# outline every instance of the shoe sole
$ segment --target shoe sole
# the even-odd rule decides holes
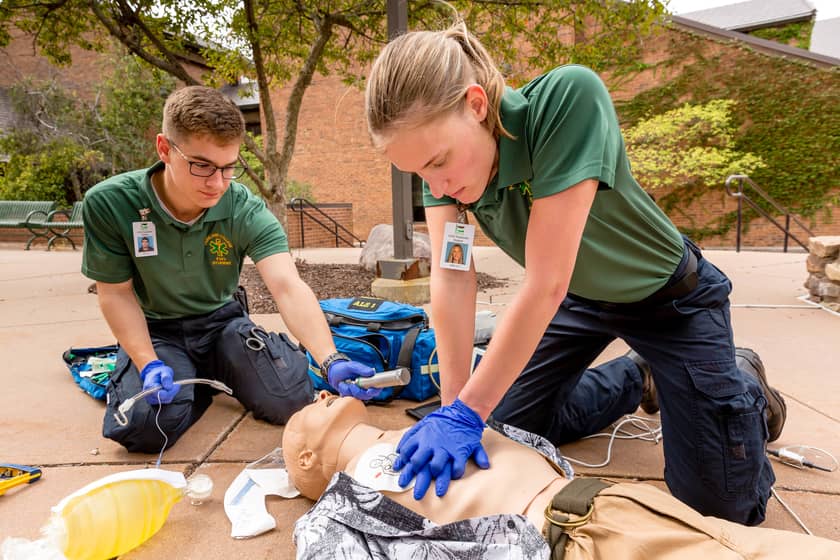
[[[765,370],[763,363],[757,353],[748,348],[736,348],[735,354],[737,363],[737,358],[741,358],[750,366],[756,377],[768,402],[767,408],[772,414],[774,418],[774,422],[767,421],[768,429],[768,442],[772,442],[779,438],[783,429],[786,419],[786,404],[779,391],[771,387],[767,381]],[[779,427],[771,426],[776,424],[775,420],[779,420]],[[778,413],[772,412],[778,409]],[[780,416],[780,419],[775,417]]]

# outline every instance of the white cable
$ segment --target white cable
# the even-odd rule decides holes
[[[162,460],[162,456],[167,446],[168,442],[168,436],[162,428],[159,422],[159,416],[162,409],[162,405],[161,398],[159,390],[156,394],[158,402],[158,407],[155,416],[155,424],[160,432],[164,437],[164,442],[156,463],[156,468],[159,468]]]
[[[564,453],[564,458],[570,462],[582,466],[590,468],[600,468],[609,464],[611,460],[611,455],[613,444],[616,439],[635,439],[652,442],[656,444],[662,439],[661,430],[661,425],[659,421],[632,415],[625,415],[623,419],[617,423],[611,433],[597,433],[580,439],[586,439],[600,437],[610,437],[605,460],[599,464],[590,464],[580,460],[574,459]],[[628,424],[643,432],[630,433],[621,429]],[[624,435],[617,435],[620,433]]]
[[[783,507],[794,519],[805,532],[809,535],[813,535],[813,534],[804,523],[800,518],[784,500],[780,496],[776,491],[775,487],[771,487],[771,491],[772,495],[776,498]]]

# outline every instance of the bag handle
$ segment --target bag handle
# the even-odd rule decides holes
[[[378,332],[383,329],[388,330],[404,330],[412,328],[416,326],[425,326],[427,320],[420,315],[416,315],[400,319],[386,319],[374,320],[348,316],[330,312],[324,312],[328,325],[332,327],[343,325],[357,326],[366,328],[369,332]]]
[[[397,360],[396,367],[406,367],[411,374],[411,362],[416,340],[422,328],[418,326],[409,330],[404,336]],[[393,399],[397,398],[403,390],[405,386],[399,386],[395,387],[391,397]]]

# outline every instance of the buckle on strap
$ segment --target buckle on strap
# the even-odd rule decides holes
[[[553,508],[551,503],[547,504],[544,514],[546,521],[553,525],[564,529],[568,529],[580,527],[589,522],[594,510],[594,502],[589,505],[588,511],[583,516],[570,517],[560,510]]]
[[[590,478],[575,478],[555,495],[546,507],[544,514],[546,521],[552,525],[565,529],[575,528],[585,525],[590,519],[594,510],[594,497],[603,489],[612,485],[600,479]]]

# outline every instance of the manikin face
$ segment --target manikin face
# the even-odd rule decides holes
[[[466,91],[466,101],[463,108],[418,126],[402,129],[388,135],[383,142],[385,156],[401,171],[416,173],[428,183],[432,194],[437,198],[446,195],[466,204],[477,201],[483,193],[493,174],[497,148],[495,139],[483,124],[487,116],[488,100],[484,91],[479,85],[472,85]]]
[[[330,478],[337,470],[338,451],[347,434],[355,425],[368,422],[368,415],[364,404],[357,399],[350,397],[338,397],[322,390],[314,402],[294,414],[284,428],[282,444],[285,463],[291,479],[302,494],[312,499],[317,499],[325,489]]]
[[[223,179],[220,169],[208,177],[196,176],[190,172],[190,162],[206,164],[221,167],[236,165],[238,161],[240,142],[236,142],[220,145],[208,136],[186,137],[180,140],[167,138],[160,133],[157,137],[157,149],[159,157],[166,165],[167,202],[174,206],[173,210],[186,214],[193,213],[197,214],[206,209],[215,206],[229,187],[231,179]]]

